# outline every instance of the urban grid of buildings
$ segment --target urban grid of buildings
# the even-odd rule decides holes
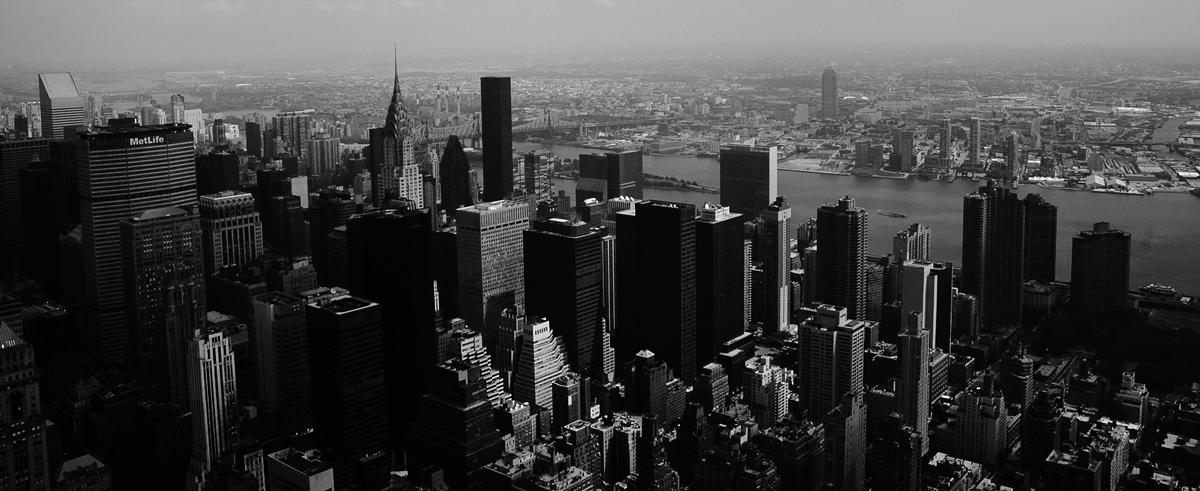
[[[1015,132],[984,137],[980,119],[931,121],[932,147],[913,126],[894,129],[889,145],[866,136],[820,166],[829,173],[846,164],[871,172],[988,178],[962,200],[962,257],[937,256],[931,244],[948,239],[918,222],[897,231],[871,225],[870,214],[848,195],[813,210],[794,209],[779,190],[778,175],[796,146],[751,137],[703,148],[720,157],[720,192],[704,205],[648,199],[642,149],[617,146],[566,163],[544,153],[515,153],[514,80],[482,76],[475,99],[439,85],[437,111],[463,113],[464,101],[480,110],[457,125],[430,125],[406,104],[398,68],[381,119],[361,131],[367,142],[347,151],[345,127],[328,127],[313,108],[240,124],[207,119],[181,95],[120,115],[79,92],[71,73],[40,74],[36,119],[24,113],[0,142],[0,267],[0,485],[0,491],[143,489],[236,490],[812,490],[1193,489],[1200,466],[1200,385],[1169,397],[1154,396],[1136,371],[1096,363],[1095,353],[1034,350],[1048,336],[1043,319],[1092,325],[1119,321],[1146,304],[1196,309],[1164,286],[1130,295],[1131,234],[1105,221],[1077,233],[1070,245],[1070,280],[1056,277],[1057,207],[1040,194],[1017,192],[1050,157]],[[831,66],[820,75],[820,109],[788,108],[797,123],[819,118],[831,124],[881,116],[840,97],[838,72]],[[547,111],[537,131],[573,131],[583,140],[595,127],[563,125]],[[894,234],[891,251],[875,256],[867,248],[869,233]],[[1093,173],[1090,187],[1122,193],[1141,192]],[[556,176],[577,179],[573,197],[554,190]],[[689,149],[659,141],[646,152]],[[659,117],[658,133],[670,133],[673,118]],[[912,100],[884,99],[891,112]]]

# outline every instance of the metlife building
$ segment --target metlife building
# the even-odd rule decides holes
[[[193,136],[187,123],[148,126],[128,125],[103,126],[77,135],[76,149],[80,219],[83,255],[84,303],[88,318],[87,341],[89,351],[94,358],[105,364],[123,364],[128,339],[124,309],[124,281],[122,267],[119,221],[155,208],[191,206],[196,202],[195,162]]]

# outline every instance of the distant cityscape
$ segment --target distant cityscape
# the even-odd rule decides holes
[[[869,57],[788,67],[710,59],[630,62],[565,61],[452,72],[405,67],[397,55],[385,76],[372,70],[43,71],[6,65],[0,89],[0,490],[658,490],[1106,490],[1186,490],[1200,487],[1200,272],[1189,253],[1199,242],[1200,164],[1200,68],[1193,60],[1035,61],[936,59],[908,67]]]

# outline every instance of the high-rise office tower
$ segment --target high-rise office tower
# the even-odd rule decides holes
[[[633,358],[633,354],[645,348],[660,354],[669,365],[676,368],[685,384],[691,384],[696,374],[696,255],[695,234],[696,213],[693,205],[652,200],[639,203],[635,208],[617,213],[617,308],[621,325],[617,331],[617,362],[622,363]]]
[[[779,195],[761,214],[758,229],[758,237],[763,273],[763,329],[776,330],[784,330],[788,327],[791,312],[790,291],[790,275],[791,265],[790,261],[791,211],[785,197]]]
[[[949,118],[943,118],[941,127],[940,140],[939,144],[941,157],[947,162],[945,165],[949,166],[949,160],[951,157],[952,143],[951,122]]]
[[[827,119],[838,119],[838,103],[837,76],[833,67],[826,67],[822,75],[822,118]]]
[[[344,293],[326,295],[310,300],[306,308],[312,386],[313,402],[313,422],[317,445],[329,449],[333,460],[356,460],[388,449],[388,428],[382,317],[380,304]]]
[[[696,305],[700,309],[697,316],[697,364],[712,362],[722,349],[724,343],[742,334],[746,326],[744,314],[744,260],[743,253],[744,219],[742,215],[730,212],[729,207],[706,204],[700,209],[700,216],[696,224]]]
[[[1055,280],[1057,229],[1057,207],[1046,201],[1038,194],[1030,193],[1024,198],[1023,203],[1025,209],[1024,226],[1024,269],[1023,280],[1032,280],[1047,283]]]
[[[604,156],[594,153],[580,154],[578,158],[579,179],[577,183],[575,192],[577,205],[581,205],[590,200],[601,202],[608,200],[607,169],[607,160]]]
[[[616,236],[610,233],[601,238],[602,278],[602,302],[603,314],[607,333],[612,333],[618,328],[616,298],[617,294],[616,285]]]
[[[496,327],[503,309],[525,304],[525,286],[523,270],[524,252],[522,233],[530,224],[527,204],[510,201],[481,202],[471,207],[460,208],[456,211],[457,233],[457,249],[460,315],[470,327],[483,335],[485,345],[492,349],[496,341]]]
[[[914,222],[907,229],[897,232],[893,239],[893,260],[901,264],[907,260],[930,261],[931,236],[929,227]]]
[[[309,251],[306,245],[304,211],[301,205],[301,198],[293,195],[275,196],[268,199],[268,203],[261,215],[264,242],[274,251],[288,257],[308,256]]]
[[[428,381],[428,392],[417,403],[418,418],[409,427],[413,442],[408,456],[410,469],[422,469],[428,466],[439,466],[443,471],[446,485],[454,489],[481,491],[489,489],[488,471],[483,467],[500,457],[503,448],[491,406],[488,402],[485,382],[481,376],[481,367],[462,360],[451,360],[436,367]]]
[[[350,290],[366,298],[377,299],[382,308],[383,337],[390,438],[393,448],[401,448],[407,424],[416,416],[413,404],[426,390],[422,385],[437,362],[437,331],[431,246],[432,242],[431,217],[427,209],[401,211],[389,210],[356,215],[346,223],[347,270]]]
[[[901,331],[910,327],[908,317],[913,313],[921,314],[921,328],[928,331],[931,341],[942,326],[938,325],[939,299],[939,278],[933,274],[933,263],[923,261],[905,260],[901,267],[903,279],[901,287]],[[932,341],[928,347],[932,348]]]
[[[22,217],[20,171],[28,168],[30,162],[48,160],[48,139],[24,139],[22,140],[0,140],[0,258],[0,274],[6,275],[23,269],[23,222]],[[39,210],[41,214],[51,210]]]
[[[677,407],[673,407],[668,388],[672,381],[672,367],[648,350],[641,350],[632,359],[624,364],[625,403],[627,411],[637,414],[658,414],[666,424],[671,424],[682,416],[684,407],[682,403]]]
[[[227,150],[214,151],[196,156],[196,186],[197,196],[217,193],[224,191],[236,191],[240,189],[239,178],[239,158],[237,153]]]
[[[1080,312],[1104,312],[1124,309],[1127,304],[1130,278],[1131,236],[1128,232],[1110,228],[1108,222],[1099,222],[1089,231],[1082,231],[1072,239],[1071,286],[1071,309]]]
[[[511,394],[505,391],[505,387],[501,378],[492,361],[492,357],[483,345],[482,336],[478,333],[466,327],[465,322],[458,317],[450,321],[449,327],[438,331],[438,364],[454,358],[458,358],[479,366],[481,370],[481,374],[487,385],[487,391],[489,402],[496,407],[501,407],[505,402],[511,400]]]
[[[720,178],[721,204],[730,208],[732,212],[748,216],[756,216],[771,204],[771,200],[778,196],[778,146],[756,147],[748,145],[729,145],[720,149]]]
[[[310,175],[319,176],[333,174],[337,165],[341,162],[341,155],[339,149],[339,140],[329,136],[325,133],[319,133],[313,138],[305,142],[304,155],[305,162],[307,163]]]
[[[855,206],[853,199],[847,196],[834,203],[824,205],[818,209],[816,236],[818,245],[815,268],[816,302],[845,307],[850,318],[861,319],[865,314],[867,292],[865,260],[868,228],[867,210]]]
[[[643,184],[644,180],[643,167],[643,153],[639,150],[625,150],[625,151],[605,153],[605,157],[607,166],[606,181],[608,199],[621,196],[625,196],[639,199],[643,199]]]
[[[483,145],[484,191],[483,201],[488,202],[512,198],[513,184],[511,79],[507,77],[482,77],[480,81],[481,85],[481,134]]]
[[[980,303],[980,314],[983,325],[1001,328],[1018,324],[1021,318],[1021,313],[1024,234],[1024,216],[1022,203],[1011,189],[997,186],[990,181],[978,191],[964,196],[961,291],[977,296]]]
[[[34,349],[19,336],[4,322],[0,322],[0,381],[0,398],[4,399],[0,407],[0,422],[5,427],[0,436],[0,451],[5,456],[0,461],[0,474],[6,483],[6,489],[28,491],[51,489],[51,458],[47,436],[48,422],[41,410],[43,400],[40,395]]]
[[[332,273],[328,255],[328,246],[327,235],[333,232],[335,228],[345,225],[347,221],[354,213],[357,207],[352,194],[334,189],[328,189],[317,193],[310,194],[310,210],[309,217],[310,245],[313,264],[317,270],[320,283],[324,285],[329,284],[329,278]]]
[[[863,389],[863,349],[867,328],[863,321],[850,319],[844,307],[820,305],[816,315],[799,325],[800,344],[799,363],[797,370],[800,409],[808,411],[812,418],[822,418],[835,407],[842,403],[842,395],[849,393],[860,393]]]
[[[251,365],[255,372],[257,399],[269,407],[283,410],[286,432],[293,434],[312,427],[312,402],[308,338],[304,299],[292,294],[279,292],[270,292],[253,298],[254,317],[249,334],[250,355],[255,361]]]
[[[549,321],[543,318],[515,316],[505,318],[506,327],[516,327],[517,335],[517,344],[513,358],[511,390],[515,400],[529,403],[545,409],[552,408],[552,383],[569,371],[562,339],[555,334]]]
[[[982,150],[982,128],[980,118],[971,118],[970,123],[970,141],[968,149],[969,152],[968,159],[969,164],[977,170],[981,169],[983,161]]]
[[[896,130],[894,134],[894,139],[893,150],[897,155],[898,160],[895,161],[898,165],[897,169],[902,172],[912,172],[916,163],[916,153],[915,140],[916,136],[915,132],[906,130]]]
[[[924,315],[916,312],[905,313],[907,327],[900,334],[900,379],[897,384],[896,397],[896,410],[904,417],[904,424],[914,429],[921,439],[919,447],[920,455],[925,455],[929,448],[928,426],[930,398],[930,360],[931,333],[922,326]]]
[[[170,118],[170,123],[177,124],[182,124],[186,122],[184,113],[185,109],[185,97],[181,94],[173,94],[170,98],[170,109],[171,113]]]
[[[79,126],[84,124],[84,99],[80,94],[71,73],[39,73],[39,84],[42,136],[51,139],[64,139],[64,127],[71,126]]]
[[[551,435],[558,435],[562,433],[562,428],[567,425],[580,419],[590,402],[582,400],[581,391],[581,378],[575,373],[568,371],[552,383],[552,420]]]
[[[665,448],[665,439],[661,434],[663,426],[670,426],[660,415],[652,413],[642,416],[642,434],[638,437],[636,447],[636,460],[637,490],[654,490],[675,491],[679,490],[680,478],[678,473],[670,467]]]
[[[80,134],[77,152],[78,190],[82,238],[85,309],[89,319],[88,335],[91,354],[96,360],[106,364],[123,362],[129,339],[126,328],[127,309],[123,309],[126,287],[122,274],[119,222],[133,215],[157,208],[192,205],[196,202],[193,144],[193,135],[186,125],[163,125],[148,127],[103,127]],[[201,238],[197,229],[195,239]]]
[[[277,150],[281,153],[288,153],[294,156],[301,156],[305,148],[305,142],[310,138],[315,116],[315,109],[306,109],[308,110],[282,112],[273,117],[272,122],[276,137],[282,141],[282,147]]]
[[[924,453],[920,441],[928,439],[918,431],[906,425],[903,415],[891,412],[884,420],[871,440],[870,464],[868,466],[868,475],[872,489],[887,491],[916,491],[923,489],[921,479]]]
[[[771,356],[752,357],[744,364],[744,387],[745,401],[757,422],[764,427],[773,426],[788,414],[788,406],[791,395],[791,388],[795,375],[792,370],[772,363]]]
[[[185,408],[189,408],[187,343],[195,331],[205,326],[206,301],[204,286],[203,242],[199,216],[193,211],[176,208],[159,208],[146,211],[120,222],[121,255],[125,297],[124,312],[127,325],[129,348],[127,359],[132,372],[140,381],[160,388],[164,394],[169,394],[171,402]]]
[[[445,212],[447,221],[455,219],[455,211],[460,207],[473,205],[477,197],[471,195],[470,174],[470,164],[466,156],[461,143],[457,136],[451,135],[448,139],[440,162],[441,210]]]
[[[532,229],[523,233],[526,311],[532,315],[544,317],[550,321],[555,333],[563,338],[570,366],[582,375],[598,375],[603,373],[603,359],[599,349],[604,326],[601,305],[603,292],[601,231],[590,229],[586,223],[558,218],[532,220]]]
[[[204,328],[189,336],[185,343],[187,348],[187,366],[192,414],[192,440],[194,448],[188,478],[188,489],[204,489],[210,472],[216,470],[223,453],[233,448],[236,443],[238,410],[236,386],[236,369],[231,341],[219,328]]]
[[[862,391],[846,392],[841,398],[840,403],[824,416],[827,455],[825,476],[835,489],[850,491],[862,491],[865,487],[866,463],[866,415],[867,409]]]
[[[936,279],[936,291],[935,295],[936,301],[933,327],[930,334],[933,347],[947,353],[951,353],[951,345],[954,333],[959,328],[954,324],[955,292],[953,285],[954,268],[951,262],[934,261],[930,270],[931,275]]]
[[[373,180],[379,180],[375,190],[380,194],[373,199],[376,205],[381,205],[390,198],[410,199],[418,209],[424,207],[423,189],[416,159],[413,136],[408,114],[404,107],[397,70],[394,80],[394,85],[390,103],[387,110],[387,117],[380,144],[382,152],[378,175],[373,175]]]
[[[5,252],[0,247],[0,257],[7,257],[10,263],[18,262],[7,271],[20,271],[30,280],[37,282],[50,298],[62,300],[62,276],[59,257],[59,236],[64,232],[58,198],[55,194],[56,183],[62,175],[61,167],[51,162],[30,162],[29,168],[20,169],[17,176],[20,184],[20,214],[21,222],[16,238],[1,231],[0,236],[19,239],[22,249],[20,254],[11,251]],[[4,270],[5,264],[0,260],[0,270]]]
[[[211,274],[221,268],[231,265],[245,265],[263,253],[263,228],[252,194],[239,191],[225,191],[220,193],[201,196],[199,200],[200,223],[204,236],[204,253],[206,274]]]
[[[248,155],[252,156],[258,159],[262,159],[263,155],[263,131],[261,126],[258,122],[248,121],[245,124],[245,132],[246,148]]]

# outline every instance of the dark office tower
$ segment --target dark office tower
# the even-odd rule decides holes
[[[1072,238],[1071,310],[1082,312],[1097,312],[1121,310],[1125,308],[1128,297],[1130,273],[1131,237],[1129,233],[1115,229],[1110,229],[1108,222],[1095,223],[1092,231],[1081,231],[1078,236]]]
[[[59,267],[59,236],[63,231],[56,216],[53,189],[54,173],[49,162],[33,162],[28,168],[19,170],[20,197],[22,225],[19,237],[22,241],[23,251],[21,269],[26,276],[43,287],[48,296],[57,300],[61,299],[61,275]],[[10,257],[12,254],[0,253]]]
[[[636,491],[679,491],[680,478],[678,473],[672,469],[668,461],[664,439],[660,434],[662,428],[670,425],[660,420],[660,416],[652,413],[642,416],[642,434],[638,437],[636,447]]]
[[[526,313],[548,319],[555,333],[563,338],[569,365],[580,374],[589,376],[603,373],[602,355],[599,351],[602,324],[602,269],[601,232],[591,230],[586,223],[556,218],[532,220],[532,230],[523,231]]]
[[[84,125],[84,98],[80,95],[72,74],[68,73],[39,73],[39,87],[41,106],[42,137],[53,139],[64,139],[64,127],[70,126],[74,127]]]
[[[833,67],[826,67],[822,75],[822,118],[829,119],[838,119],[838,103],[837,76]]]
[[[41,410],[43,400],[40,396],[38,383],[39,375],[35,363],[34,348],[13,332],[6,323],[0,322],[0,380],[4,380],[0,388],[3,403],[0,407],[0,421],[4,426],[4,431],[0,435],[0,451],[5,456],[0,462],[0,476],[4,476],[5,488],[13,490],[43,490],[50,489],[52,467],[47,436],[47,420]]]
[[[990,181],[978,191],[964,196],[961,291],[974,295],[979,300],[981,321],[984,327],[993,326],[999,328],[1016,325],[1020,322],[1021,314],[1024,232],[1024,216],[1022,203],[1011,189],[999,187]]]
[[[122,269],[124,275],[125,313],[128,329],[129,352],[127,358],[130,370],[139,381],[159,387],[162,394],[169,394],[171,402],[185,408],[190,407],[187,367],[187,343],[195,331],[205,326],[206,303],[202,237],[200,217],[195,211],[176,208],[158,208],[143,212],[120,222],[120,234]]]
[[[485,465],[499,458],[503,449],[500,434],[496,429],[493,411],[487,395],[487,384],[482,375],[481,367],[460,359],[454,359],[436,366],[427,380],[429,392],[416,402],[418,418],[410,424],[411,443],[408,454],[408,469],[421,469],[431,466],[440,467],[444,473],[446,485],[453,489],[480,491],[489,489]]]
[[[1022,412],[1021,421],[1021,461],[1034,469],[1033,475],[1040,474],[1039,469],[1051,452],[1059,448],[1063,442],[1062,428],[1059,422],[1064,408],[1063,399],[1059,393],[1043,389],[1038,392],[1030,405]]]
[[[407,424],[416,417],[413,404],[424,392],[421,382],[427,380],[430,372],[437,363],[437,339],[435,317],[434,283],[431,252],[432,234],[431,218],[427,209],[402,211],[388,210],[356,215],[346,223],[346,237],[349,289],[357,295],[378,299],[382,307],[384,356],[386,372],[390,440],[394,449],[402,448]]]
[[[834,203],[824,205],[818,209],[816,236],[818,245],[815,268],[816,300],[821,303],[846,307],[850,318],[861,319],[865,314],[867,292],[865,260],[868,228],[867,210],[855,206],[853,199],[847,196]]]
[[[501,313],[507,308],[525,304],[526,300],[523,269],[524,253],[522,232],[528,227],[529,220],[527,204],[513,201],[482,202],[456,211],[459,313],[471,328],[481,333],[486,347],[491,349],[495,346]]]
[[[977,170],[981,168],[983,156],[982,155],[982,130],[981,123],[979,118],[971,118],[970,125],[970,141],[968,149],[969,154],[968,159],[969,164]]]
[[[0,140],[0,259],[0,275],[6,276],[12,273],[23,270],[22,253],[24,249],[22,238],[22,212],[20,172],[29,167],[30,162],[48,160],[48,139],[31,139],[29,140]],[[42,215],[52,210],[37,210]]]
[[[580,154],[578,159],[579,177],[575,192],[577,205],[582,205],[590,199],[600,202],[605,202],[608,198],[607,158],[599,154]]]
[[[829,482],[833,484],[833,489],[849,491],[859,491],[865,489],[866,468],[869,464],[866,460],[866,413],[867,409],[862,391],[844,393],[840,403],[825,415],[826,445],[827,458],[825,474]]]
[[[204,195],[199,198],[200,222],[204,236],[204,251],[206,275],[231,265],[248,265],[251,260],[263,253],[263,229],[253,196],[249,193],[238,191],[225,191],[214,194]]]
[[[193,143],[193,133],[182,123],[156,126],[105,127],[78,134],[77,164],[85,302],[85,310],[89,318],[89,334],[92,357],[105,365],[124,362],[128,339],[124,293],[127,289],[122,274],[119,222],[151,209],[192,205],[196,203]]]
[[[720,178],[721,204],[730,208],[732,212],[746,216],[756,216],[771,204],[771,200],[778,196],[778,150],[777,146],[763,147],[756,147],[748,145],[729,145],[720,149]]]
[[[511,78],[507,77],[481,77],[481,135],[483,143],[483,157],[484,179],[483,201],[488,202],[512,198],[513,184]]]
[[[696,305],[700,310],[697,316],[697,327],[696,356],[697,364],[706,364],[714,360],[721,350],[724,343],[742,334],[745,328],[744,317],[744,300],[743,241],[744,219],[742,215],[731,213],[729,207],[705,204],[700,211],[700,216],[696,224]]]
[[[441,208],[446,214],[446,220],[454,220],[456,210],[461,207],[473,205],[475,200],[471,193],[470,178],[470,165],[462,146],[457,136],[451,135],[448,139],[440,162],[441,188]]]
[[[922,489],[921,479],[922,459],[924,454],[921,449],[922,441],[926,439],[920,432],[905,424],[904,417],[897,413],[891,413],[884,420],[871,441],[870,461],[867,473],[872,490],[889,491],[918,491]]]
[[[301,207],[300,197],[292,195],[271,197],[267,200],[268,205],[262,213],[263,233],[264,242],[275,252],[293,258],[310,254],[306,245],[304,211]]]
[[[676,367],[684,384],[691,385],[696,375],[696,283],[695,206],[688,204],[652,200],[639,203],[635,208],[617,213],[617,227],[620,231],[616,238],[617,306],[621,324],[617,332],[617,363],[632,359],[637,351],[647,349],[660,354],[669,366]]]
[[[911,172],[916,164],[915,132],[903,130],[895,130],[894,137],[893,150],[898,156],[898,165],[897,170],[904,172]]]
[[[245,122],[245,136],[247,154],[260,160],[263,156],[263,131],[260,124],[256,122]]]
[[[351,194],[333,190],[327,190],[317,193],[310,194],[309,224],[311,253],[314,266],[317,270],[320,283],[324,285],[328,283],[330,272],[329,258],[327,256],[327,235],[333,232],[335,228],[346,224],[347,220],[353,215],[356,209],[356,204]]]
[[[256,171],[256,187],[252,193],[255,199],[256,205],[259,209],[260,213],[265,213],[265,208],[271,197],[280,196],[286,196],[291,194],[291,187],[288,177],[287,171],[278,167],[270,167],[264,168],[260,166]]]
[[[16,139],[24,139],[29,138],[29,122],[27,117],[21,114],[14,115],[14,128]]]
[[[954,325],[954,307],[953,264],[949,262],[939,262],[933,262],[931,269],[931,276],[936,279],[936,305],[934,317],[934,328],[931,333],[932,347],[947,353],[951,353],[951,343],[955,332],[958,328]]]
[[[799,325],[800,348],[799,363],[796,370],[800,409],[807,410],[811,418],[818,421],[840,403],[844,394],[861,392],[863,388],[863,350],[867,329],[866,323],[848,318],[845,308],[821,305],[816,315]]]
[[[524,155],[523,162],[524,166],[523,173],[524,180],[522,187],[525,195],[533,195],[537,193],[537,187],[539,164],[539,158],[535,153],[530,152]]]
[[[583,415],[582,411],[586,410],[587,402],[581,400],[581,378],[570,371],[553,381],[551,389],[552,411],[552,422],[551,435],[560,435],[563,427],[570,423],[579,420]]]
[[[624,196],[639,199],[643,199],[643,184],[644,180],[643,167],[643,153],[639,150],[628,150],[619,152],[612,152],[605,154],[607,164],[606,181],[608,199]]]
[[[239,176],[239,158],[235,152],[228,150],[219,150],[196,156],[196,174],[197,196],[218,193],[224,191],[235,191],[240,189]]]
[[[929,448],[928,428],[930,392],[930,365],[931,333],[923,327],[923,314],[910,312],[903,316],[908,326],[900,333],[900,378],[897,383],[896,398],[896,409],[903,415],[904,423],[917,432],[921,439],[917,449],[920,455],[925,455]]]
[[[763,274],[763,326],[768,332],[786,329],[790,321],[791,304],[790,299],[790,256],[791,210],[784,196],[778,196],[766,209],[761,211],[758,236]]]
[[[1023,278],[1027,281],[1034,280],[1045,283],[1055,281],[1057,228],[1057,207],[1046,201],[1038,194],[1030,193],[1022,200],[1025,209],[1024,230],[1025,257]]]
[[[288,293],[272,292],[255,297],[253,301],[254,318],[248,335],[256,387],[255,398],[270,407],[284,411],[286,433],[293,434],[312,427],[312,400],[307,327],[304,301],[299,297]]]
[[[947,164],[945,165],[949,166],[949,160],[951,157],[952,137],[951,128],[951,123],[949,118],[943,118],[941,127],[940,140],[940,153],[942,158],[946,160]]]
[[[382,307],[374,302],[344,293],[319,296],[309,301],[306,308],[310,365],[313,421],[317,446],[330,449],[332,460],[351,461],[388,449],[388,430],[382,316]]]
[[[1026,347],[1023,343],[1009,346],[1009,351],[1001,360],[1000,382],[1005,399],[1009,405],[1019,405],[1023,408],[1027,407],[1034,397],[1034,387],[1033,383],[1034,361],[1026,353]]]

